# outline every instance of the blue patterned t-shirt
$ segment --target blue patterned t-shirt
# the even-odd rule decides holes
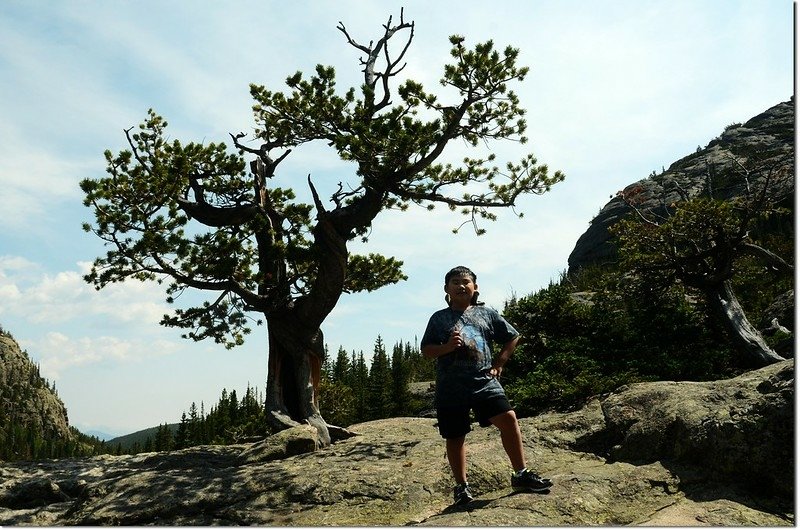
[[[466,405],[492,397],[504,395],[504,390],[497,380],[489,375],[493,360],[492,343],[504,344],[520,334],[495,310],[484,306],[471,306],[463,312],[448,308],[438,311],[431,316],[421,342],[421,346],[446,344],[454,328],[458,328],[464,343],[462,347],[436,359],[436,398],[437,406]]]

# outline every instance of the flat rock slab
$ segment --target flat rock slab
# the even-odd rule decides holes
[[[598,525],[695,526],[794,526],[793,497],[758,497],[702,467],[677,460],[623,461],[604,453],[612,443],[612,453],[641,455],[625,445],[652,438],[646,419],[653,416],[652,429],[662,428],[664,415],[652,410],[641,412],[620,432],[618,411],[641,405],[641,396],[668,389],[671,395],[662,402],[670,417],[682,414],[674,393],[686,391],[686,410],[699,410],[691,397],[720,403],[705,414],[719,424],[720,410],[732,411],[723,419],[737,422],[746,398],[764,409],[785,407],[789,388],[793,388],[793,361],[725,382],[712,382],[704,386],[676,384],[629,388],[571,413],[547,414],[520,421],[529,466],[555,482],[548,494],[514,493],[510,487],[510,469],[496,428],[478,428],[467,437],[468,474],[476,499],[465,506],[451,507],[453,483],[443,445],[432,418],[394,418],[355,425],[350,428],[357,435],[318,450],[308,428],[282,433],[267,441],[239,446],[203,446],[174,452],[0,464],[0,525],[19,526],[120,525],[223,526],[594,526]],[[706,437],[718,432],[695,413],[688,425],[698,424]],[[758,410],[751,408],[744,425],[750,425]],[[727,451],[739,446],[719,444]],[[772,423],[759,422],[771,430]]]

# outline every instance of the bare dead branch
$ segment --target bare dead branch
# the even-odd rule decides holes
[[[307,179],[308,184],[311,192],[314,203],[318,213],[318,218],[324,217],[328,213],[324,206],[316,189],[311,179],[311,175],[309,173]]]
[[[739,249],[742,254],[748,254],[759,259],[763,262],[781,272],[789,274],[794,274],[794,267],[776,254],[758,245],[751,243],[744,242],[739,245]]]
[[[402,60],[406,53],[414,36],[414,22],[408,23],[404,21],[403,11],[401,7],[400,22],[396,25],[392,26],[392,17],[390,16],[387,23],[383,25],[385,34],[375,43],[371,40],[368,46],[356,42],[348,32],[341,20],[337,27],[345,36],[349,44],[367,55],[365,59],[360,59],[360,63],[364,66],[363,72],[366,85],[374,90],[379,80],[382,81],[383,94],[379,103],[372,108],[375,113],[390,103],[390,91],[388,82],[391,77],[395,76],[405,68],[405,64],[398,69],[398,65]],[[402,51],[395,60],[392,60],[388,50],[388,43],[395,33],[403,29],[411,29],[409,37]],[[383,72],[376,72],[376,62],[383,52],[387,64]]]

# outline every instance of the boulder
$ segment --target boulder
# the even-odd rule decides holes
[[[243,464],[272,461],[300,454],[316,451],[323,445],[319,439],[318,430],[309,425],[300,425],[277,433],[259,442],[255,443],[240,455],[239,460]]]
[[[771,368],[745,374],[733,380],[697,383],[677,382],[640,383],[621,388],[601,404],[605,420],[606,446],[610,459],[641,463],[662,462],[669,466],[692,466],[711,478],[752,484],[766,493],[789,497],[794,494],[794,362],[789,361],[774,364]]]

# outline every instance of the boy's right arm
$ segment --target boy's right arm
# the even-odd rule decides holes
[[[430,358],[435,358],[447,355],[462,345],[463,343],[460,333],[456,328],[451,333],[447,342],[443,344],[429,344],[422,346],[421,351],[424,356]]]

